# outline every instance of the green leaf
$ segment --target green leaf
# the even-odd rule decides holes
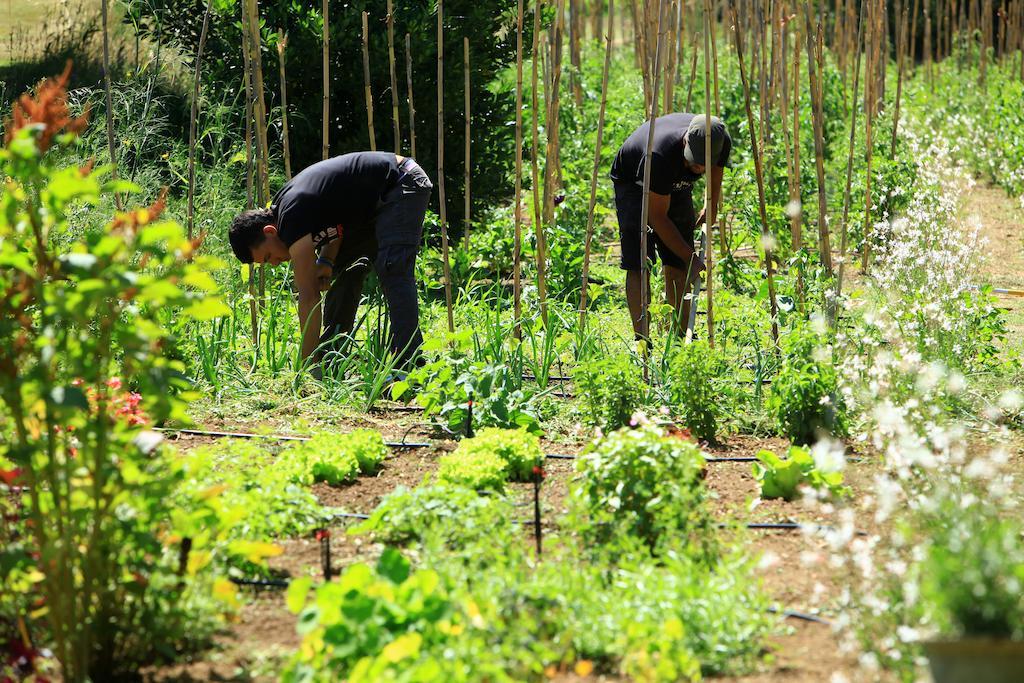
[[[312,579],[309,577],[301,577],[291,581],[288,587],[286,595],[286,603],[288,610],[294,614],[298,614],[302,609],[305,604],[308,593],[312,585]]]
[[[196,302],[185,308],[181,314],[199,321],[205,321],[214,319],[219,317],[231,315],[231,309],[224,304],[218,297],[208,297],[200,301]]]
[[[410,571],[410,563],[397,549],[390,547],[384,551],[378,563],[377,570],[378,574],[390,580],[395,584],[399,584],[403,582],[408,578]]]

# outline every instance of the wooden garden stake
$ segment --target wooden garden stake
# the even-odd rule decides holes
[[[393,136],[393,148],[397,155],[402,149],[399,114],[399,105],[397,89],[397,80],[394,45],[394,27],[393,0],[387,0],[387,12],[386,23],[388,46],[390,83],[392,104]]]
[[[112,87],[110,69],[108,15],[109,11],[108,0],[102,0],[102,17],[103,49],[103,72],[106,108],[106,119],[108,150],[111,164],[113,164],[112,179],[117,180],[117,161],[113,122]],[[122,207],[120,193],[114,193],[115,207],[120,211]]]
[[[330,110],[329,101],[330,84],[329,67],[329,0],[323,0],[322,7],[323,30],[322,37],[322,63],[323,83],[322,106],[322,159],[329,159],[329,114]]]
[[[752,139],[751,145],[755,166],[755,172],[758,189],[758,205],[762,226],[762,240],[765,253],[765,265],[769,296],[773,343],[778,348],[779,341],[778,322],[778,307],[774,282],[773,267],[773,247],[774,239],[768,227],[762,163],[759,145]],[[734,26],[734,38],[742,85],[744,93],[744,100],[748,123],[748,130],[755,131],[755,126],[748,82],[744,63],[742,43],[742,32],[737,25],[735,9],[730,7]]]
[[[464,122],[465,134],[464,157],[464,246],[468,251],[469,247],[471,217],[471,169],[470,165],[471,147],[471,114],[470,91],[470,72],[469,41],[468,37],[464,37],[463,45],[464,51]]]
[[[188,180],[187,235],[191,241],[194,231],[195,166],[198,106],[201,70],[201,60],[207,36],[212,3],[212,0],[207,5],[204,15],[200,38],[195,57],[193,91],[190,112],[189,141]]]
[[[257,193],[259,204],[262,208],[270,201],[269,178],[269,158],[267,124],[267,115],[262,72],[261,39],[259,24],[258,0],[246,0],[248,7],[248,21],[250,61],[250,66],[252,73],[253,95],[257,152]],[[262,302],[265,275],[261,267],[260,290]]]
[[[541,0],[534,0],[532,53],[531,96],[532,132],[531,159],[531,185],[533,204],[532,219],[534,226],[541,226],[541,205],[539,164],[538,160],[539,140],[538,110],[539,106],[538,85],[539,66],[538,61],[539,56],[540,12]],[[521,287],[515,290],[515,323],[514,334],[516,339],[521,339]]]
[[[522,234],[522,171],[523,149],[522,120],[523,80],[523,34],[524,0],[517,0],[516,67],[515,141],[514,204],[514,242],[513,257],[514,335],[516,339],[521,339],[521,256]]]
[[[815,44],[815,32],[811,23],[811,17],[809,11],[805,13],[806,25],[806,44],[808,63],[815,149],[815,162],[817,175],[819,256],[826,273],[830,278],[833,272],[827,218],[827,207],[824,166],[822,93],[818,75],[818,70],[821,66]],[[817,38],[821,40],[821,25],[818,23]]]
[[[711,67],[710,60],[711,54],[710,45],[712,32],[711,15],[711,0],[704,0],[704,25],[705,39],[704,43],[705,97],[705,180],[704,203],[705,211],[706,279],[707,305],[706,317],[708,330],[708,342],[710,347],[714,349],[713,284],[713,223],[710,216],[717,218],[717,206],[713,206],[713,199],[710,186],[712,163],[711,122]],[[697,299],[693,298],[690,305],[696,308],[698,304]],[[692,338],[693,329],[688,327],[687,336]],[[695,278],[699,278],[699,273],[694,273]],[[719,233],[724,237],[724,231]]]
[[[415,116],[415,112],[413,92],[412,67],[411,51],[410,40],[411,42],[410,34],[406,32],[405,39],[406,68],[410,134],[410,146],[412,158],[416,158]]]
[[[584,256],[583,262],[579,314],[579,329],[584,331],[586,320],[589,270],[592,244],[597,185],[599,176],[604,125],[607,100],[607,87],[611,61],[614,25],[614,0],[609,0],[605,56],[602,78],[601,96],[596,136],[595,153],[588,208]]]
[[[851,201],[851,195],[853,164],[855,148],[858,106],[856,100],[859,89],[861,46],[863,41],[864,19],[863,11],[858,11],[858,24],[855,51],[853,93],[854,101],[850,114],[851,119],[850,127],[849,147],[846,174],[846,179],[841,227],[840,262],[838,276],[836,281],[835,300],[837,304],[841,293],[847,256],[847,240],[849,212]],[[833,325],[836,320],[833,315]]]
[[[538,200],[539,172],[539,152],[537,118],[537,88],[536,51],[535,49],[533,78],[534,144],[532,152],[534,191],[534,227],[536,242],[535,254],[538,280],[538,294],[543,324],[547,329],[546,278],[546,256],[544,228],[545,221],[549,220],[547,211],[550,203],[553,216],[553,200],[551,190],[553,163],[552,158],[557,156],[557,107],[559,78],[555,74],[560,74],[560,59],[558,65],[551,64],[552,75],[551,80],[545,80],[545,94],[549,100],[546,110],[547,134],[547,142],[544,175],[544,190],[543,205]],[[535,7],[535,42],[539,26],[539,0]],[[561,15],[561,3],[556,11],[555,27],[556,39]]]
[[[662,25],[664,5],[665,0],[659,0],[658,7],[657,34],[652,72],[652,95],[650,99],[648,137],[645,151],[640,230],[640,262],[641,332],[643,343],[650,344],[649,303],[648,224],[652,152],[656,121],[658,114],[658,93],[660,81],[660,66],[662,39]],[[649,382],[649,354],[644,352],[644,379]]]
[[[331,71],[330,48],[331,44],[330,13],[328,9],[328,0],[324,0],[324,116],[324,137],[322,155],[325,160],[331,156]]]
[[[438,148],[438,169],[437,180],[439,200],[439,214],[442,239],[442,247],[443,267],[445,282],[445,294],[449,332],[454,333],[454,324],[452,302],[452,290],[451,273],[449,257],[449,240],[447,227],[443,160],[444,158],[444,127],[443,72],[444,38],[443,25],[443,0],[438,0],[437,9],[437,126]]]
[[[686,104],[686,110],[690,111],[692,104],[693,85],[696,77],[697,57],[697,52],[696,45],[700,35],[694,35],[693,44],[691,47],[691,64]]]
[[[865,203],[863,230],[863,243],[861,259],[861,266],[863,274],[867,275],[870,256],[871,207],[871,182],[873,151],[873,117],[875,105],[874,101],[875,95],[874,87],[875,77],[874,61],[875,57],[875,51],[873,48],[867,52],[868,64],[865,73],[866,146]],[[873,42],[878,43],[877,39]]]
[[[907,37],[908,8],[905,6],[900,25],[897,52],[897,87],[894,106],[892,129],[890,145],[890,160],[895,159],[895,150],[897,139],[904,69],[904,47]]]
[[[371,83],[368,44],[368,12],[362,11],[362,45],[363,65],[365,97],[369,139],[371,151],[376,151],[376,146],[374,124],[373,103],[371,89]]]
[[[291,180],[292,174],[291,169],[288,118],[287,93],[285,67],[285,51],[287,43],[287,37],[282,28],[278,28],[278,40],[277,47],[279,59],[281,99],[283,151],[285,174],[287,180]]]

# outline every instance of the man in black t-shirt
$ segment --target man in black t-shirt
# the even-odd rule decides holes
[[[706,116],[686,113],[674,113],[656,118],[651,158],[648,225],[655,232],[648,240],[647,258],[654,259],[656,253],[661,257],[664,268],[667,301],[675,308],[680,324],[679,333],[684,333],[689,315],[689,302],[684,298],[692,281],[705,267],[694,247],[694,229],[705,222],[714,225],[721,194],[723,172],[730,155],[732,142],[723,122],[716,117],[711,117],[710,136],[712,167],[709,173],[711,204],[695,215],[692,195],[693,183],[705,175]],[[640,227],[643,197],[643,181],[650,122],[645,122],[628,137],[619,150],[611,167],[621,245],[621,268],[626,271],[626,295],[632,323],[638,339],[642,333]]]
[[[276,195],[269,209],[246,210],[234,219],[228,235],[234,253],[242,263],[292,263],[298,295],[303,359],[313,355],[320,345],[352,331],[365,277],[371,263],[379,278],[388,305],[392,351],[402,363],[415,355],[423,341],[419,328],[417,291],[414,270],[432,185],[424,171],[412,159],[387,152],[359,152],[339,156],[313,164],[292,178]],[[320,291],[327,291],[321,314]]]

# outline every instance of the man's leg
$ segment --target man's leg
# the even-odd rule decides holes
[[[407,159],[400,168],[404,175],[399,185],[385,194],[375,216],[376,231],[379,248],[374,264],[388,307],[390,326],[390,346],[400,366],[415,357],[423,341],[419,325],[418,293],[415,277],[415,265],[422,236],[423,222],[429,202],[432,185],[425,173],[412,159]]]
[[[693,290],[694,281],[700,274],[696,272],[693,260],[687,262],[672,252],[658,240],[658,248],[664,267],[665,289],[666,302],[673,306],[676,325],[676,330],[680,337],[684,337],[690,314],[691,301],[688,297]],[[684,241],[692,247],[694,243],[694,234],[696,221],[691,192],[686,190],[672,194],[668,216],[679,231]]]
[[[324,348],[325,352],[341,352],[345,345],[345,337],[352,333],[365,279],[369,269],[369,262],[365,261],[365,265],[342,264],[336,272],[334,279],[326,295],[323,306],[323,331],[320,344],[327,344]]]
[[[641,278],[640,223],[642,200],[642,193],[637,186],[624,183],[615,183],[614,187],[617,221],[618,219],[621,253],[620,268],[625,271],[625,290],[630,319],[636,339],[640,339],[643,334],[643,311],[641,301]],[[653,235],[648,239],[648,251],[647,258],[653,258],[655,243]],[[650,301],[650,270],[645,284],[648,304]]]
[[[692,278],[687,278],[687,272],[673,266],[665,265],[664,270],[666,301],[673,306],[676,331],[681,337],[685,335],[686,326],[689,319],[691,302],[687,296],[692,290]]]
[[[635,336],[638,340],[642,335],[643,331],[642,318],[644,313],[642,309],[641,292],[641,270],[626,270],[626,296],[629,313]],[[648,271],[647,283],[645,283],[647,291],[647,301],[650,302],[650,272]]]

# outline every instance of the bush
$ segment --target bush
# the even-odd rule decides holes
[[[510,429],[486,428],[474,437],[462,440],[454,453],[467,457],[477,452],[486,451],[498,455],[506,464],[507,477],[514,481],[532,481],[535,467],[542,465],[544,456],[538,437],[523,430]]]
[[[696,438],[713,441],[717,432],[718,422],[727,410],[726,394],[715,387],[715,382],[722,374],[724,365],[719,352],[711,348],[705,340],[698,340],[681,346],[673,359],[670,369],[668,390],[672,406],[685,425]]]
[[[794,446],[789,449],[786,459],[782,459],[772,452],[764,449],[757,453],[758,462],[753,467],[754,475],[760,484],[762,497],[766,499],[781,498],[788,501],[793,501],[805,486],[818,491],[827,492],[827,496],[834,497],[849,495],[850,489],[843,486],[843,474],[838,471],[825,471],[819,468],[808,449]]]
[[[584,418],[588,424],[610,432],[628,425],[634,413],[645,403],[646,391],[640,370],[626,354],[597,359],[580,364],[573,376],[578,399],[583,402]]]
[[[704,457],[695,444],[675,437],[667,437],[654,427],[647,426],[632,430],[620,430],[596,441],[575,463],[581,478],[571,491],[572,508],[578,515],[582,532],[591,542],[602,545],[625,533],[639,539],[654,551],[663,539],[683,539],[683,544],[697,556],[709,559],[716,556],[713,521],[705,503],[708,495],[702,481]]]
[[[848,428],[844,403],[838,391],[838,376],[833,364],[831,347],[822,336],[808,327],[796,327],[783,341],[784,354],[780,370],[773,382],[769,396],[768,407],[782,434],[797,444],[810,444],[823,435],[845,436]]]
[[[489,450],[474,450],[467,452],[457,450],[440,458],[438,473],[438,480],[443,483],[459,485],[476,491],[490,489],[502,491],[508,478],[506,461],[499,455]]]
[[[391,544],[402,544],[412,542],[423,542],[429,538],[440,538],[446,547],[459,548],[485,539],[506,538],[512,531],[512,506],[500,496],[482,496],[472,489],[451,485],[429,485],[410,490],[401,486],[385,497],[367,520],[351,530],[352,534],[373,533],[377,540]]]
[[[168,356],[176,341],[162,321],[169,313],[184,321],[207,320],[230,312],[214,294],[210,278],[193,257],[198,244],[187,239],[181,226],[160,219],[163,200],[146,209],[128,210],[82,237],[71,230],[70,216],[84,204],[99,205],[132,185],[109,181],[110,168],[58,167],[50,147],[69,148],[87,120],[72,118],[66,106],[70,67],[60,78],[38,86],[35,98],[23,97],[5,126],[5,138],[0,151],[0,264],[0,412],[4,426],[4,452],[25,491],[16,521],[0,523],[0,580],[5,610],[9,600],[21,601],[16,613],[26,615],[43,604],[38,635],[60,662],[63,681],[118,679],[210,633],[209,582],[194,572],[177,574],[177,544],[166,531],[174,509],[168,504],[177,476],[171,461],[156,447],[158,437],[134,420],[121,419],[120,378],[141,398],[141,413],[156,422],[185,416],[183,365]]]

